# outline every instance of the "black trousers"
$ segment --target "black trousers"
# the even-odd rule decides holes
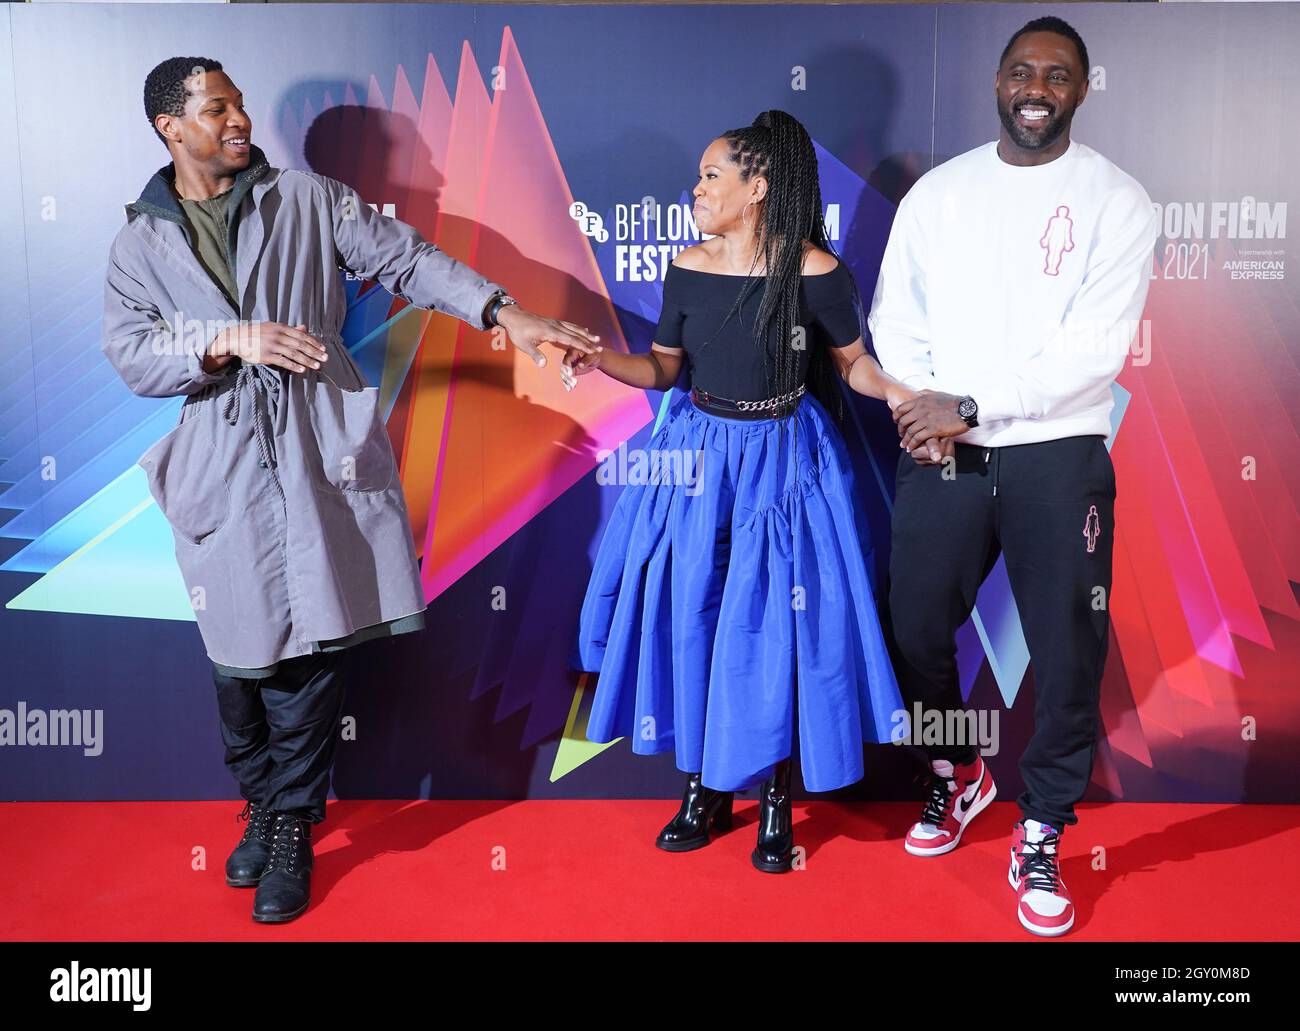
[[[956,462],[946,475],[943,466],[919,466],[906,454],[899,459],[892,525],[887,621],[900,687],[907,702],[943,712],[962,708],[956,661],[955,633],[971,614],[979,587],[1002,554],[1029,651],[1034,685],[1034,732],[1019,764],[1026,787],[1018,801],[1025,817],[1059,826],[1077,822],[1074,810],[1090,779],[1098,731],[1100,684],[1108,646],[1115,492],[1114,470],[1102,436],[1088,435],[995,449],[956,443]],[[929,757],[967,762],[977,753],[974,744],[948,742],[926,750]]]
[[[226,764],[238,783],[243,798],[269,810],[293,813],[314,823],[323,820],[346,694],[346,655],[344,651],[319,652],[280,661],[275,674],[265,678],[228,677],[213,668]]]

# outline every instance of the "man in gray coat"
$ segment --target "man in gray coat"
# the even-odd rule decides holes
[[[173,160],[151,177],[111,246],[105,289],[102,349],[132,391],[143,396],[186,396],[177,426],[141,457],[153,496],[173,529],[176,556],[214,672],[226,764],[240,785],[247,828],[225,867],[228,885],[257,887],[252,917],[259,922],[285,922],[306,911],[310,896],[311,825],[323,819],[344,696],[342,650],[359,641],[423,629],[425,603],[400,479],[375,389],[367,384],[339,334],[347,307],[341,266],[419,307],[443,311],[482,331],[498,326],[517,347],[543,366],[542,343],[593,351],[597,339],[581,327],[525,311],[498,285],[428,243],[411,226],[373,211],[349,185],[313,172],[272,167],[252,140],[243,97],[217,61],[179,56],[160,63],[146,78],[145,114]]]

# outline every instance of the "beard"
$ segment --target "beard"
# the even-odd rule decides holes
[[[1072,113],[1058,108],[1054,113],[1043,119],[1042,124],[1035,127],[1027,127],[1017,121],[1012,106],[1003,104],[1000,99],[997,106],[1001,122],[1013,142],[1023,149],[1036,150],[1048,147],[1058,139],[1070,125]]]

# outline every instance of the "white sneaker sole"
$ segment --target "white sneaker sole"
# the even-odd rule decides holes
[[[981,799],[977,800],[969,810],[954,839],[950,842],[940,847],[933,849],[921,849],[913,846],[905,840],[904,845],[905,849],[909,854],[920,857],[931,857],[945,854],[956,848],[960,842],[965,830],[974,818],[995,799],[997,791],[996,784],[990,780],[991,790]]]
[[[1073,925],[1074,919],[1073,914],[1068,923],[1056,928],[1047,929],[1036,926],[1028,921],[1021,910],[1017,908],[1020,922],[1025,929],[1038,936],[1049,937],[1059,936],[1069,931]]]
[[[1072,928],[1074,921],[1073,913],[1067,923],[1057,928],[1044,928],[1036,926],[1029,922],[1017,903],[1017,914],[1020,922],[1025,929],[1036,935],[1046,937],[1055,937],[1066,933]],[[1008,881],[1011,887],[1018,891],[1019,887],[1019,882],[1015,876],[1015,865],[1013,859],[1008,874]]]

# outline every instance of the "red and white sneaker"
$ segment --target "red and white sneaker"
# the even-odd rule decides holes
[[[1061,831],[1055,826],[1032,820],[1026,820],[1014,826],[1009,875],[1009,882],[1017,891],[1019,920],[1028,931],[1043,936],[1058,936],[1070,930],[1074,921],[1074,905],[1060,875],[1058,852]]]
[[[912,826],[905,839],[905,848],[908,853],[919,856],[938,856],[956,848],[967,824],[996,797],[996,786],[981,757],[977,756],[971,763],[955,766],[947,760],[933,760],[931,766],[930,795],[919,821]]]

